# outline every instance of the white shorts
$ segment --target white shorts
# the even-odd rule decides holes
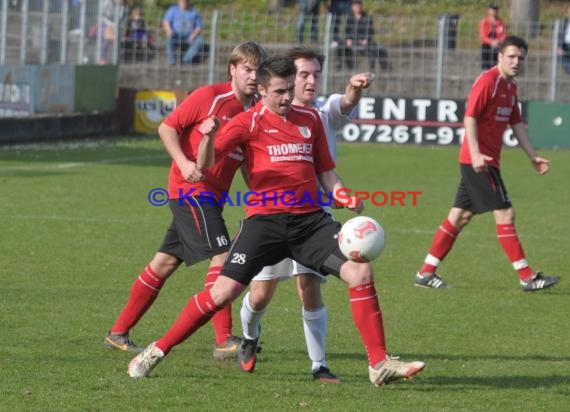
[[[281,281],[290,279],[294,276],[309,273],[317,276],[320,280],[321,284],[327,282],[326,278],[327,277],[289,258],[287,258],[274,265],[270,266],[266,266],[251,280],[256,281],[265,281],[277,279]]]

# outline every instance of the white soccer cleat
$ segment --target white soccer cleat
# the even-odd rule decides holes
[[[426,364],[420,361],[405,362],[391,358],[387,360],[379,363],[374,368],[369,365],[369,374],[370,380],[375,386],[379,386],[390,383],[397,380],[404,379],[409,379],[421,372],[425,368]]]
[[[128,366],[128,373],[131,378],[140,378],[147,377],[155,366],[165,357],[164,352],[156,346],[156,342],[151,342],[141,353],[131,360]]]

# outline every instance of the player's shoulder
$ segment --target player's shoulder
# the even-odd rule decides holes
[[[315,120],[319,119],[319,114],[316,108],[302,106],[292,105],[291,108],[291,114],[295,116],[300,118],[305,117],[310,118]]]
[[[212,100],[215,98],[229,97],[233,97],[234,95],[233,91],[229,82],[221,83],[209,85],[202,86],[198,88],[191,92],[189,96]]]
[[[497,67],[494,67],[481,73],[475,80],[473,84],[473,89],[488,89],[486,88],[494,89],[498,83],[500,78],[500,75]]]

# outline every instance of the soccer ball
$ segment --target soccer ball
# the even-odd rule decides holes
[[[350,260],[356,262],[370,262],[379,256],[385,248],[385,237],[384,230],[380,224],[375,220],[369,217],[363,216],[357,216],[347,221],[342,227],[339,233],[338,238],[339,246],[342,253]]]

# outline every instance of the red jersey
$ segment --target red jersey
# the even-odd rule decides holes
[[[494,22],[490,16],[485,16],[479,23],[479,36],[482,43],[490,46],[493,39],[499,41],[497,42],[501,42],[506,38],[507,34],[507,28],[503,20],[497,17]]]
[[[185,156],[190,160],[196,162],[199,144],[203,136],[197,129],[201,122],[211,115],[215,115],[221,122],[220,127],[224,126],[235,115],[244,111],[243,105],[236,97],[231,87],[231,82],[204,86],[194,91],[164,120],[165,124],[175,129],[180,137],[180,145]],[[172,161],[169,179],[168,190],[170,199],[178,199],[186,194],[197,195],[201,192],[211,192],[215,194],[216,199],[220,199],[221,194],[228,191],[236,171],[243,161],[243,154],[237,148],[234,152],[228,153],[207,170],[203,171],[206,180],[195,183],[191,183],[184,179],[176,163]],[[189,193],[193,188],[194,192]]]
[[[253,110],[235,116],[215,139],[216,156],[223,156],[239,145],[243,148],[248,175],[248,184],[250,191],[243,200],[246,205],[247,216],[286,213],[302,214],[321,210],[318,200],[318,174],[336,168],[331,157],[322,123],[317,112],[312,109],[293,106],[285,117],[272,113],[260,101]]]
[[[465,116],[475,117],[477,124],[478,140],[480,152],[493,158],[488,164],[500,167],[500,157],[503,144],[503,135],[508,125],[512,125],[523,122],[518,104],[517,87],[515,80],[506,80],[500,76],[498,67],[494,67],[479,76],[472,87],[466,103]],[[471,164],[471,157],[467,140],[465,135],[459,157],[459,162],[465,164]]]

